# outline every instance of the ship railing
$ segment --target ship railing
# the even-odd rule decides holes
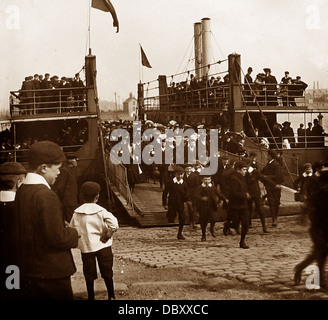
[[[168,88],[168,93],[156,96],[152,96],[144,98],[144,103],[143,107],[145,111],[156,110],[166,110],[175,109],[173,110],[188,108],[198,109],[200,108],[217,109],[221,110],[227,108],[229,104],[230,96],[230,88],[228,84],[226,85],[221,85],[209,87],[201,88],[195,90],[189,89],[178,89]]]
[[[130,210],[134,211],[134,208],[132,196],[127,176],[127,169],[123,164],[118,161],[112,161],[110,153],[106,149],[106,163],[108,171],[110,178],[110,183],[115,187],[119,194],[121,196],[125,199],[127,208]]]
[[[282,84],[278,85],[273,83],[260,84],[253,83],[249,85],[245,84],[244,83],[242,92],[244,101],[247,106],[255,106],[257,103],[261,106],[269,106],[290,107],[288,106],[297,107],[304,107],[306,106],[304,94],[304,90],[299,88],[295,85]]]
[[[0,150],[0,163],[9,162],[7,161],[14,162],[26,163],[28,162],[28,158],[27,156],[29,148],[24,146],[22,147],[18,144],[13,146],[10,149]],[[61,146],[65,154],[71,152],[75,152],[83,146],[83,144],[76,144],[72,145],[66,146]]]
[[[298,149],[296,148],[305,149],[328,147],[326,135],[316,136],[300,136],[294,135],[296,136],[272,137],[248,137],[249,139],[258,144],[265,149]]]
[[[76,112],[87,111],[86,87],[76,87],[72,88],[41,89],[35,90],[28,90],[10,91],[10,112],[11,116],[31,115],[49,113],[59,113]]]

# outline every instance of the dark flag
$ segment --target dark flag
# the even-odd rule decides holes
[[[102,11],[109,12],[111,13],[113,20],[113,26],[117,28],[117,32],[119,32],[119,23],[115,10],[113,6],[109,0],[92,0],[92,7],[98,9]]]
[[[148,67],[148,68],[152,68],[152,67],[149,62],[147,57],[141,45],[140,44],[141,51],[142,65]]]

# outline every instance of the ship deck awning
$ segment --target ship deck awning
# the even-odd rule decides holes
[[[84,113],[74,112],[76,113],[71,113],[63,114],[65,113],[57,114],[59,113],[49,114],[43,114],[29,115],[28,117],[25,115],[18,116],[14,116],[10,118],[11,123],[25,122],[46,121],[60,120],[75,119],[97,118],[97,114],[95,113],[83,112]]]

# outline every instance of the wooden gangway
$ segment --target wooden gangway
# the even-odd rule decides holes
[[[172,223],[167,222],[166,211],[162,204],[162,197],[163,189],[161,189],[158,182],[155,185],[152,181],[148,183],[144,183],[136,184],[132,196],[134,210],[127,210],[131,218],[135,220],[140,227],[147,227],[170,226],[178,225],[178,219]],[[301,202],[295,202],[293,193],[286,190],[282,190],[281,205],[279,215],[292,215],[300,213],[301,206]],[[226,211],[222,208],[222,204],[220,204],[216,217],[216,221],[221,222],[226,220]],[[267,217],[270,217],[269,207],[265,204],[264,208]],[[189,224],[188,214],[186,214],[186,224]],[[252,216],[255,216],[254,208]]]

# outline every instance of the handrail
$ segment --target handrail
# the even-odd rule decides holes
[[[127,174],[127,170],[125,166],[121,163],[117,164],[114,164],[111,160],[111,156],[107,149],[105,151],[107,168],[111,178],[111,184],[116,187],[121,196],[123,196],[126,201],[126,205],[130,210],[134,211],[134,206],[131,192],[128,181]]]
[[[10,112],[11,116],[27,115],[45,113],[79,112],[88,110],[87,109],[86,90],[93,87],[71,87],[67,88],[41,89],[10,91]]]

